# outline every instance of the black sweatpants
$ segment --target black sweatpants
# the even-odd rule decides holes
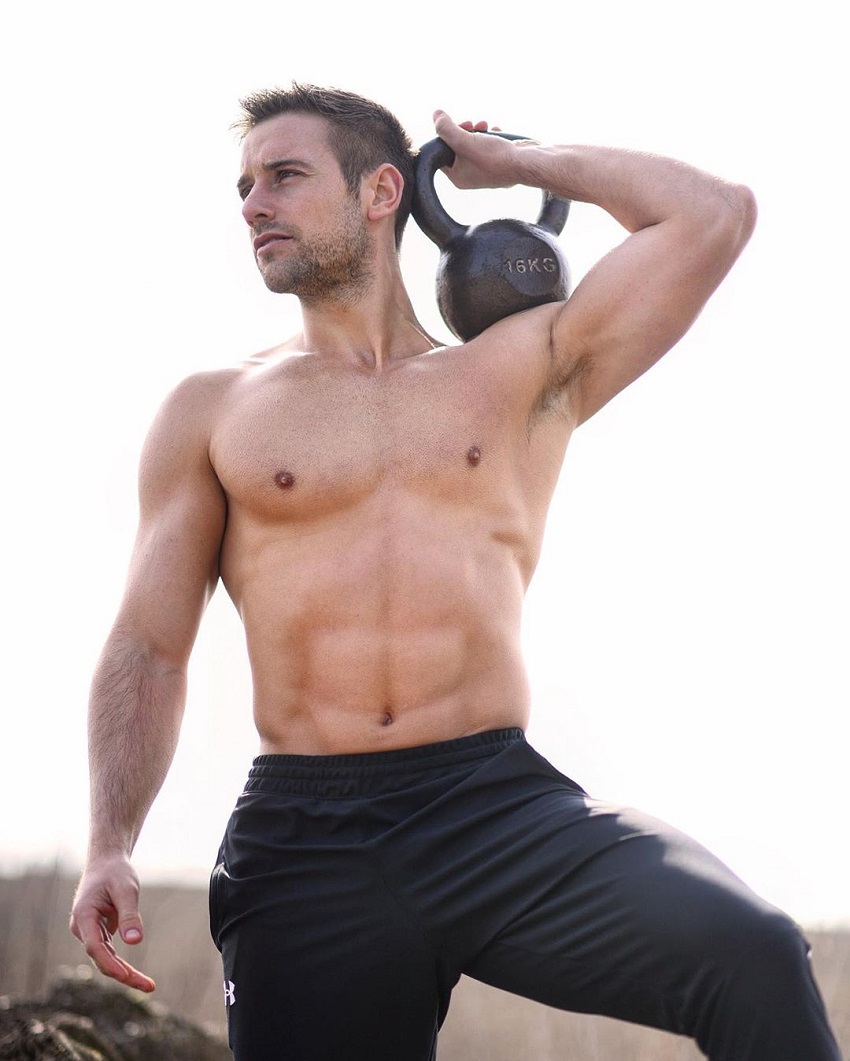
[[[732,872],[693,840],[652,817],[594,800],[529,747],[520,730],[501,730],[412,749],[342,756],[259,756],[228,825],[210,887],[211,932],[222,953],[230,1042],[236,1061],[432,1061],[452,988],[462,974],[561,1009],[607,1015],[691,1036],[712,1061],[841,1061],[809,966],[807,945],[792,921],[752,893]]]

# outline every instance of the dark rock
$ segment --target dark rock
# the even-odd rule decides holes
[[[5,1000],[0,1008],[0,1061],[232,1061],[232,1055],[226,1044],[190,1022],[169,1013],[156,1003],[137,993],[87,975],[74,974],[57,979],[44,998],[23,1001]]]

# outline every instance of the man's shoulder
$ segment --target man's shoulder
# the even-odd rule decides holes
[[[467,341],[464,345],[473,349],[480,346],[501,346],[507,344],[514,346],[520,345],[528,349],[534,349],[546,344],[551,329],[555,320],[565,305],[561,302],[552,302],[507,315],[495,322],[474,338]]]
[[[552,332],[563,303],[552,303],[512,314],[494,323],[481,333],[458,348],[461,354],[484,371],[496,372],[513,386],[518,379],[539,384],[548,376],[552,357]]]
[[[184,377],[166,396],[164,405],[180,408],[187,412],[196,406],[211,411],[221,400],[225,400],[236,390],[271,366],[296,355],[286,349],[286,343],[264,351],[250,355],[235,363],[222,367],[198,370]]]
[[[208,437],[215,431],[217,425],[244,397],[278,375],[270,370],[301,358],[303,354],[289,343],[285,343],[249,356],[231,365],[194,371],[179,381],[166,395],[162,402],[156,420],[161,424],[181,427]]]

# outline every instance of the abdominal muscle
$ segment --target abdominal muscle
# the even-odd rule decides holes
[[[379,520],[374,504],[312,525],[279,528],[232,513],[222,555],[222,575],[244,622],[254,684],[254,714],[263,753],[328,754],[357,753],[422,745],[492,729],[527,725],[529,696],[519,636],[524,583],[514,545],[503,535],[495,534],[482,513],[433,505],[420,511],[416,503],[385,508]]]

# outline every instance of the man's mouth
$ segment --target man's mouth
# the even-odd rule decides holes
[[[289,240],[291,237],[283,233],[271,232],[265,232],[255,237],[253,241],[253,246],[255,254],[259,253],[260,251],[272,246]]]

